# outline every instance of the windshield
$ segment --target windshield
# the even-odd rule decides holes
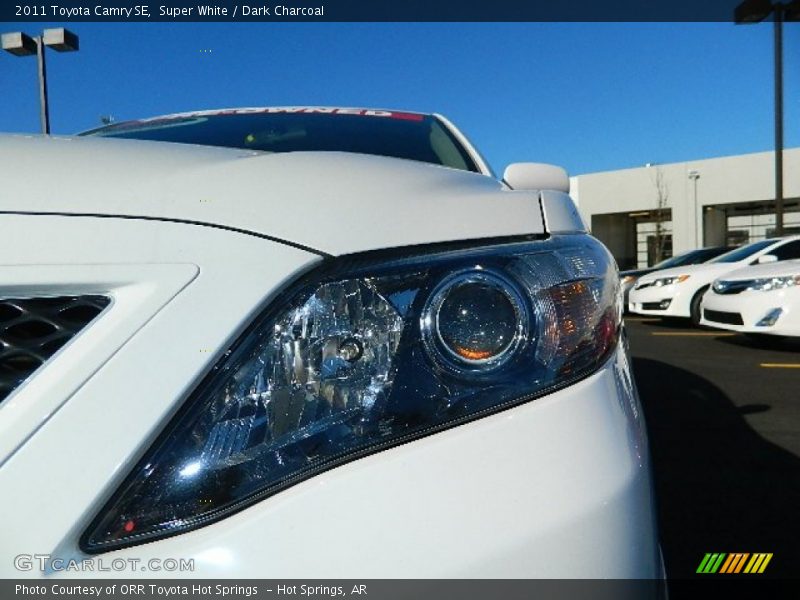
[[[710,248],[704,248],[691,251],[669,258],[653,266],[653,268],[663,269],[673,267],[696,264],[708,262],[713,258],[720,255],[728,249],[725,247],[714,247]]]
[[[658,263],[654,264],[651,268],[656,269],[663,269],[675,266],[681,266],[685,264],[688,264],[695,252],[688,252],[665,259]]]
[[[775,243],[776,239],[769,239],[756,242],[737,248],[718,257],[708,262],[715,263],[732,263],[744,260],[763,249]]]
[[[415,160],[475,172],[480,171],[465,149],[435,117],[429,115],[378,110],[307,108],[266,108],[198,112],[117,123],[87,132],[83,135],[170,142],[239,148],[269,152],[332,151],[359,153]]]

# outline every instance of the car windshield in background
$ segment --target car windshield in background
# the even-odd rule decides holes
[[[665,260],[654,266],[660,269],[697,264],[708,262],[713,258],[722,254],[730,249],[724,247],[713,247],[694,250]]]
[[[268,109],[264,108],[190,113],[117,123],[87,132],[80,135],[157,141],[239,148],[268,152],[336,151],[410,159],[458,169],[479,172],[466,150],[436,118],[430,115],[376,110],[344,109]]]
[[[695,253],[693,252],[689,252],[671,257],[653,265],[652,269],[664,269],[672,267],[681,266],[690,263]]]
[[[732,263],[741,261],[761,250],[773,244],[778,240],[775,239],[766,239],[737,248],[718,257],[708,262],[717,263]]]

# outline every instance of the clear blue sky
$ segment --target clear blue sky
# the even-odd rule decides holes
[[[48,53],[53,133],[70,134],[97,125],[102,114],[121,120],[194,109],[266,105],[325,105],[397,108],[444,113],[468,134],[498,172],[510,161],[529,160],[562,164],[573,174],[766,150],[773,148],[772,23],[740,27],[729,23],[670,23],[366,24],[212,24],[106,24],[74,22],[68,26],[82,37],[79,54]],[[33,132],[39,130],[35,59],[0,55],[0,131]],[[787,147],[800,146],[800,23],[785,28],[785,135]],[[0,31],[22,30],[31,33],[64,23],[0,24]]]

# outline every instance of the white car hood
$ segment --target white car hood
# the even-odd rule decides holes
[[[463,240],[543,233],[545,229],[537,193],[511,191],[491,177],[409,160],[335,152],[308,152],[269,154],[245,150],[110,138],[0,135],[0,212],[117,216],[188,221],[247,231],[334,255],[381,248]]]
[[[800,259],[750,266],[738,269],[723,276],[726,281],[739,280],[743,280],[800,275]]]
[[[712,278],[717,277],[740,266],[739,263],[701,263],[703,264],[689,265],[656,271],[648,274],[639,279],[638,284],[649,282],[657,279],[676,276],[685,275],[694,276],[698,278]]]

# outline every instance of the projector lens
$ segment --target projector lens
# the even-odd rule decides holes
[[[443,282],[433,294],[423,325],[428,342],[440,359],[457,367],[480,368],[488,371],[510,358],[518,346],[525,329],[525,319],[521,299],[512,286],[499,277],[484,272],[476,271],[458,275]]]

